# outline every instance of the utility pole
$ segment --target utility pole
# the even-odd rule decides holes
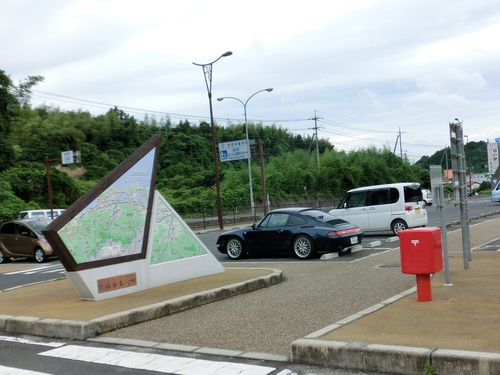
[[[315,114],[313,118],[309,118],[309,120],[314,120],[315,122],[315,127],[311,129],[315,130],[316,144],[317,161],[317,165],[319,169],[320,164],[319,159],[319,153],[318,134],[318,128],[317,121],[318,119],[322,119],[322,117],[317,117],[316,112],[315,110]]]
[[[402,153],[402,143],[401,130],[399,126],[399,131],[400,147],[400,157],[403,158]]]
[[[400,150],[400,156],[402,159],[402,145],[401,130],[399,126],[399,130],[397,138],[395,143],[395,147],[393,153],[394,154],[395,154],[398,143],[398,139],[399,140]]]
[[[471,258],[471,247],[468,216],[468,201],[466,191],[466,172],[465,155],[463,141],[463,133],[462,122],[455,118],[455,123],[449,122],[451,147],[450,146],[453,174],[453,180],[455,197],[458,188],[459,196],[459,200],[461,216],[462,238],[464,265],[464,269],[468,269]]]

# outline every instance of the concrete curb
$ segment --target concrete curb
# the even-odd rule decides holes
[[[61,338],[84,340],[109,331],[150,320],[221,300],[274,285],[283,281],[283,274],[281,270],[272,269],[271,274],[226,286],[205,291],[134,309],[112,314],[87,321],[58,319],[23,316],[0,315],[0,331],[8,333],[18,333]]]
[[[472,374],[489,375],[495,375],[500,373],[500,353],[443,349],[358,342],[351,342],[309,339],[304,338],[293,342],[291,348],[291,362],[348,370],[407,375],[422,375],[425,365],[433,363],[437,374],[456,375],[468,375]]]

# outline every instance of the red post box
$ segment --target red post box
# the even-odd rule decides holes
[[[418,228],[397,232],[400,239],[401,266],[402,272],[406,274],[415,274],[417,279],[417,287],[418,301],[423,302],[432,300],[430,275],[438,272],[443,269],[442,249],[441,228],[429,227],[427,228]]]

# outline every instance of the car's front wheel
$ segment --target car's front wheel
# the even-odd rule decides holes
[[[296,256],[300,259],[308,259],[313,257],[316,253],[315,245],[311,237],[304,235],[298,235],[293,242],[293,251]]]
[[[46,256],[42,248],[36,248],[34,253],[34,257],[37,263],[42,263],[46,260]]]
[[[244,258],[245,254],[244,246],[242,240],[236,237],[230,237],[226,243],[226,251],[229,257],[232,259],[236,260]]]
[[[405,221],[404,221],[400,219],[395,221],[392,224],[392,229],[393,233],[397,235],[399,231],[408,229],[408,226]]]
[[[0,252],[0,264],[5,263],[11,260],[10,259],[10,258],[5,257],[5,255],[1,249]]]

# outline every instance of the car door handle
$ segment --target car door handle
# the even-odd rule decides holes
[[[371,208],[368,209],[370,210],[375,210],[375,207],[371,207]]]
[[[282,233],[284,231],[281,229],[276,232],[278,233]]]

